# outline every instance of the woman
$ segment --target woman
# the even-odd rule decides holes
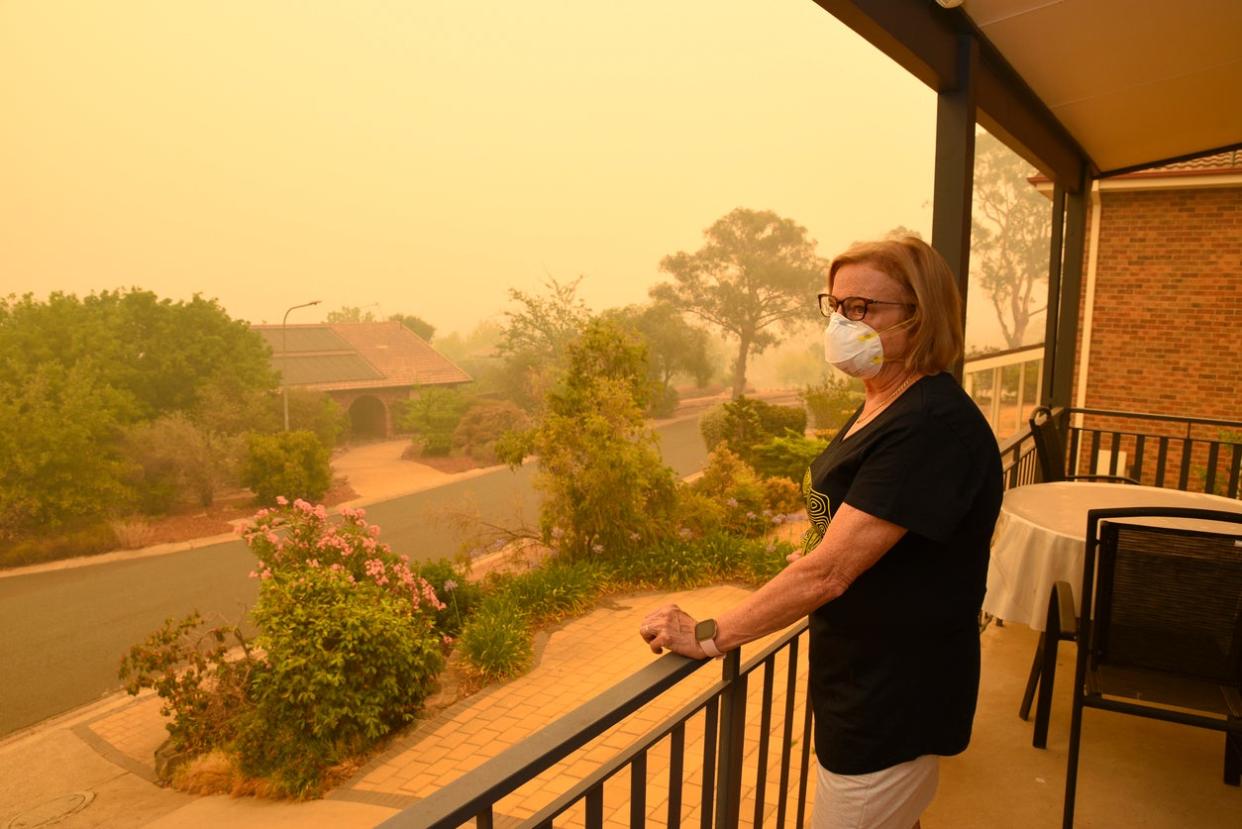
[[[969,741],[979,682],[978,616],[985,587],[989,542],[1002,499],[1001,465],[996,440],[979,410],[948,372],[962,357],[961,300],[947,262],[921,239],[905,238],[854,245],[830,263],[827,294],[820,294],[820,309],[829,319],[825,335],[826,359],[863,382],[866,400],[809,468],[808,510],[812,524],[801,554],[795,553],[784,571],[741,603],[701,623],[672,604],[646,617],[639,631],[655,654],[665,648],[695,658],[718,655],[810,615],[810,687],[819,764],[814,825],[822,828],[911,829],[936,792],[939,756],[961,753]]]

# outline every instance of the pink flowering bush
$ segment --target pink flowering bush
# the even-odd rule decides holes
[[[251,576],[266,581],[278,576],[300,573],[304,570],[324,570],[339,574],[351,584],[371,585],[400,600],[408,602],[415,614],[429,618],[446,608],[430,583],[414,572],[408,556],[394,554],[388,545],[380,541],[381,528],[366,522],[364,509],[342,509],[339,524],[329,520],[326,507],[298,499],[290,503],[283,497],[277,497],[277,507],[261,509],[250,523],[241,527],[239,532],[259,560]]]
[[[318,793],[329,767],[362,751],[415,716],[443,665],[442,636],[435,628],[436,614],[446,608],[430,584],[412,569],[408,557],[395,555],[360,509],[342,509],[340,521],[330,520],[324,506],[279,497],[275,508],[261,510],[239,532],[260,560],[252,575],[261,580],[259,601],[251,616],[261,631],[255,643],[266,653],[266,663],[255,675],[253,693],[256,704],[235,744],[241,769],[249,775],[267,778],[288,795],[300,797]]]
[[[446,607],[430,584],[380,540],[380,528],[366,522],[363,510],[345,510],[339,520],[330,520],[325,507],[278,497],[275,508],[264,509],[238,531],[259,559],[252,576],[260,580],[259,598],[250,618],[259,631],[252,644],[242,640],[244,659],[234,662],[222,644],[203,655],[185,635],[200,625],[197,617],[168,625],[130,653],[121,669],[131,694],[143,687],[155,687],[173,718],[169,728],[174,747],[186,758],[214,749],[225,751],[242,775],[266,781],[265,791],[294,798],[317,797],[342,761],[360,754],[416,716],[444,664],[443,635],[435,623]]]

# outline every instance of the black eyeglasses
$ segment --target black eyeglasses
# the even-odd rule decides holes
[[[887,301],[854,296],[839,299],[827,293],[819,293],[817,296],[820,313],[825,317],[830,317],[839,310],[842,315],[849,320],[860,321],[866,317],[871,305],[893,305],[902,306],[912,311],[918,306],[911,303]]]

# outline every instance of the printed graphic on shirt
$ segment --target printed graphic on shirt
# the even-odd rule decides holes
[[[803,488],[807,495],[807,514],[810,522],[810,526],[802,537],[802,551],[803,555],[809,554],[822,540],[832,516],[831,504],[827,495],[815,490],[811,482],[809,467],[803,481]]]

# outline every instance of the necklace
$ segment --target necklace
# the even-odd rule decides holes
[[[915,382],[919,379],[921,375],[917,374],[913,374],[900,384],[894,391],[890,393],[873,408],[870,413],[863,414],[854,422],[851,432],[863,424],[868,422],[875,417],[886,408],[889,403],[899,396]]]

